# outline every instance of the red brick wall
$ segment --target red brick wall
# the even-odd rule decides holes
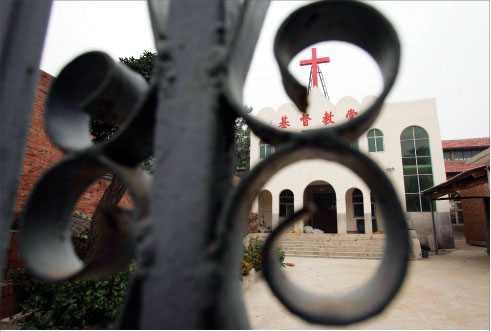
[[[484,201],[481,199],[462,199],[462,206],[464,221],[464,227],[466,239],[466,242],[470,244],[476,244],[485,245],[488,237],[487,223],[490,221],[486,218]],[[485,196],[489,197],[489,184],[482,184],[482,185],[469,189],[458,192],[462,197],[469,196]]]
[[[4,282],[2,284],[0,303],[0,319],[11,316],[17,312],[17,302],[16,297],[13,291],[13,285],[10,281],[7,274]],[[4,270],[23,268],[24,264],[22,260],[20,255],[20,251],[18,245],[18,231],[10,231],[9,242],[6,265]]]
[[[16,216],[22,211],[28,197],[36,182],[46,170],[47,170],[55,163],[64,157],[64,153],[54,146],[49,140],[44,130],[44,116],[46,96],[54,77],[47,73],[41,70],[39,85],[34,105],[33,114],[30,126],[18,191],[15,208]],[[90,216],[93,212],[105,189],[110,184],[110,179],[105,178],[101,178],[92,185],[79,200],[75,210]],[[119,205],[126,206],[131,206],[131,200],[127,192]]]
[[[34,105],[32,118],[27,141],[24,158],[15,206],[15,215],[18,216],[22,211],[31,191],[37,181],[51,166],[64,157],[64,153],[54,146],[49,140],[44,130],[44,116],[46,96],[54,77],[40,70],[40,76],[39,85]],[[104,191],[111,181],[107,178],[101,178],[93,183],[80,198],[74,211],[79,211],[89,216],[93,215],[94,210]],[[17,308],[15,296],[12,285],[7,274],[5,276],[5,282],[1,284],[2,289],[0,301],[0,318],[11,316],[17,312]],[[22,260],[18,246],[18,238],[17,231],[11,231],[10,242],[6,264],[6,272],[9,269],[24,268],[24,264]],[[128,207],[132,205],[130,196],[126,192],[119,205]],[[74,242],[78,253],[82,255],[86,253],[87,249],[85,244]]]

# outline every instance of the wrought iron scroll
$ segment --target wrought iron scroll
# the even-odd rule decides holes
[[[367,183],[380,206],[386,225],[387,240],[383,259],[375,275],[360,288],[350,293],[333,296],[321,296],[304,291],[290,281],[282,272],[276,256],[276,250],[280,234],[309,211],[308,206],[285,221],[268,237],[264,251],[264,271],[266,279],[274,293],[287,308],[310,322],[335,325],[344,325],[360,321],[381,312],[395,295],[402,283],[406,272],[409,248],[407,225],[400,203],[392,185],[385,174],[370,158],[349,146],[348,142],[357,138],[370,127],[378,115],[383,103],[395,80],[399,66],[400,48],[397,36],[390,23],[379,13],[369,6],[359,2],[327,1],[312,4],[301,8],[290,15],[283,23],[277,33],[274,49],[286,91],[301,112],[305,112],[307,105],[307,90],[288,72],[288,65],[294,56],[303,49],[318,42],[333,40],[349,42],[367,51],[376,61],[381,71],[384,82],[384,89],[371,106],[356,118],[336,127],[299,133],[285,132],[265,125],[242,111],[238,104],[229,98],[240,116],[244,117],[254,133],[264,141],[277,147],[276,152],[257,165],[240,185],[224,211],[222,218],[224,232],[233,226],[233,220],[245,220],[253,200],[267,181],[279,170],[296,161],[307,159],[323,159],[339,163],[350,169]]]
[[[265,246],[265,276],[273,291],[291,311],[312,322],[337,325],[353,323],[380,312],[394,296],[403,281],[406,270],[409,246],[407,227],[400,204],[391,183],[380,168],[364,154],[350,148],[346,141],[359,137],[373,123],[396,77],[400,52],[398,39],[389,22],[371,7],[358,2],[330,1],[315,3],[301,8],[288,17],[278,31],[274,48],[286,91],[301,111],[306,112],[307,92],[288,72],[287,65],[298,52],[316,42],[332,40],[346,41],[362,47],[377,61],[384,79],[384,90],[371,107],[356,118],[338,127],[301,133],[285,132],[262,124],[244,111],[242,104],[242,91],[254,50],[269,3],[265,1],[150,1],[149,8],[158,55],[150,85],[103,53],[91,52],[80,56],[65,67],[53,84],[46,107],[46,130],[53,143],[69,154],[66,159],[52,167],[39,181],[30,197],[22,219],[21,248],[28,267],[39,277],[54,281],[113,274],[136,255],[138,263],[118,323],[119,328],[164,329],[249,329],[239,278],[244,223],[253,200],[267,180],[282,168],[298,160],[318,158],[337,162],[349,168],[365,181],[376,197],[386,221],[387,243],[383,260],[376,274],[360,289],[342,296],[323,297],[300,290],[285,277],[275,257],[275,247],[279,235],[288,225],[310,211],[303,209],[273,231]],[[93,260],[84,266],[77,258],[70,241],[70,216],[78,198],[91,182],[108,171],[113,172],[127,184],[134,203],[132,213],[116,207],[107,211],[101,226],[103,236]],[[257,165],[236,189],[232,186],[233,164],[233,128],[236,117],[243,117],[257,136],[278,148],[276,152]],[[122,126],[117,134],[104,143],[93,144],[88,135],[88,114]],[[139,170],[138,164],[151,154],[157,159],[153,182]]]

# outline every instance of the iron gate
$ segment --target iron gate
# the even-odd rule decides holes
[[[401,286],[406,270],[409,246],[406,222],[395,191],[383,171],[367,156],[351,148],[348,143],[370,128],[395,80],[399,64],[400,48],[397,36],[389,22],[370,6],[358,2],[328,1],[309,4],[292,13],[279,28],[273,49],[281,72],[284,89],[301,112],[307,112],[307,89],[294,79],[286,67],[297,53],[314,43],[331,40],[347,41],[366,50],[377,62],[384,80],[384,89],[373,105],[353,120],[336,127],[300,133],[286,132],[267,126],[248,114],[242,105],[242,91],[254,50],[269,3],[265,1],[164,1],[150,0],[148,4],[157,51],[154,73],[150,85],[100,51],[83,54],[65,67],[52,85],[46,109],[46,130],[53,143],[67,153],[67,157],[47,171],[35,186],[23,215],[20,234],[23,256],[30,271],[40,278],[55,281],[114,274],[136,254],[138,263],[118,323],[120,329],[249,329],[239,278],[244,224],[253,200],[267,180],[285,166],[302,159],[325,159],[343,164],[364,179],[378,200],[386,225],[387,240],[384,257],[375,275],[358,290],[339,296],[321,296],[303,291],[286,278],[276,259],[276,247],[280,233],[312,211],[308,208],[298,211],[275,229],[266,242],[264,250],[264,272],[271,289],[288,309],[307,320],[316,323],[342,325],[359,321],[381,312]],[[35,88],[39,61],[51,3],[47,1],[2,1],[0,5],[1,85],[0,133],[1,233],[0,265],[4,266],[8,233]],[[134,203],[133,213],[128,215],[115,208],[106,215],[100,249],[88,265],[80,264],[70,241],[70,216],[78,198],[91,182],[110,170],[126,183]],[[232,187],[234,119],[241,116],[261,140],[276,147],[275,152],[253,168],[237,188]],[[107,119],[120,119],[125,123],[118,133],[105,143],[93,144],[88,135],[89,114]],[[151,154],[156,158],[154,177],[150,179],[141,172],[138,165]]]

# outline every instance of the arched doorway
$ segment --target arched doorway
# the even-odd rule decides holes
[[[338,233],[337,224],[336,194],[333,187],[328,183],[324,181],[314,181],[307,186],[304,191],[304,206],[313,203],[317,209],[309,219],[305,221],[305,226],[309,225],[315,228],[320,229],[327,233]]]
[[[258,200],[258,213],[260,217],[264,219],[264,226],[272,228],[272,193],[267,190],[263,190],[259,193]]]

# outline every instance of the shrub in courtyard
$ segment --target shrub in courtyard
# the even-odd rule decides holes
[[[108,279],[93,279],[79,280],[60,283],[49,283],[41,281],[33,277],[25,269],[13,270],[9,271],[14,283],[15,291],[20,297],[20,304],[25,315],[15,323],[22,325],[22,329],[82,329],[86,328],[97,329],[104,329],[109,327],[115,320],[125,297],[127,285],[136,264],[133,262],[123,271]]]
[[[248,246],[244,250],[243,262],[250,263],[251,267],[258,271],[262,270],[263,266],[263,250],[264,244],[262,239],[258,237],[250,237]],[[285,265],[283,264],[285,257],[285,252],[280,246],[278,249],[278,256],[281,266],[284,267]],[[241,275],[248,275],[248,270],[246,274]]]
[[[242,259],[241,262],[241,275],[244,276],[250,275],[249,274],[250,270],[252,269],[252,265],[248,262],[246,260]]]

